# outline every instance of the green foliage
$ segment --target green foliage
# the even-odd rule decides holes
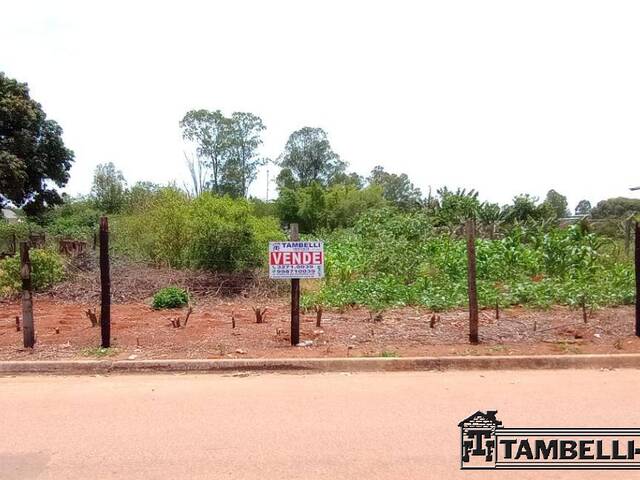
[[[112,226],[115,250],[139,259],[152,261],[153,263],[181,268],[201,268],[224,271],[239,271],[261,266],[266,260],[266,247],[268,240],[280,240],[284,236],[273,217],[255,217],[251,203],[245,200],[220,197],[207,193],[191,200],[181,191],[171,188],[163,188],[147,208],[130,215],[124,215],[114,218]]]
[[[551,188],[547,194],[544,202],[548,207],[554,214],[556,218],[562,218],[568,216],[570,213],[568,209],[568,205],[567,198]]]
[[[304,296],[303,305],[325,304],[333,306],[362,305],[379,310],[390,306],[421,305],[436,310],[465,306],[467,301],[467,268],[465,239],[441,234],[432,225],[432,218],[423,213],[405,214],[387,209],[368,212],[363,215],[352,229],[333,233],[326,238],[326,276],[322,289]],[[627,261],[618,261],[610,242],[577,225],[565,229],[516,226],[501,239],[478,238],[476,245],[479,301],[482,306],[524,304],[536,307],[547,307],[553,304],[600,306],[626,304],[634,301],[634,279],[632,265]]]
[[[187,305],[189,302],[189,296],[186,290],[171,285],[170,287],[166,287],[160,290],[154,295],[152,305],[154,309],[178,308]]]
[[[384,199],[400,209],[414,209],[420,207],[422,199],[421,191],[411,183],[408,176],[404,173],[399,175],[386,172],[382,166],[376,166],[372,171],[368,181],[372,185],[379,185],[382,189]]]
[[[226,194],[236,197],[245,197],[248,193],[249,186],[256,179],[257,168],[265,163],[267,160],[258,156],[258,150],[262,142],[261,133],[266,129],[260,117],[248,112],[235,112],[228,118],[220,110],[210,111],[200,109],[187,112],[180,123],[184,139],[192,144],[195,148],[197,159],[187,158],[187,163],[192,180],[193,191],[196,196],[206,190],[219,194]],[[205,177],[210,176],[210,180]]]
[[[37,291],[43,290],[61,281],[64,277],[64,266],[62,257],[54,251],[43,249],[30,249],[32,288]],[[18,255],[0,260],[0,295],[8,295],[18,293],[21,289],[20,264],[19,253]]]
[[[100,211],[94,208],[94,202],[87,199],[80,198],[76,199],[66,199],[64,203],[47,212],[42,218],[48,234],[53,235],[54,237],[70,239],[87,239],[96,231],[101,213]]]
[[[333,177],[344,172],[346,165],[332,149],[326,133],[322,128],[305,127],[291,134],[280,157],[280,165],[287,173],[286,181],[290,183],[294,181],[301,186],[308,186],[315,182],[324,185],[329,184]],[[279,179],[279,183],[285,179]]]
[[[614,217],[617,218],[623,218],[638,214],[640,211],[640,199],[627,198],[621,197],[617,197],[598,202],[598,204],[590,211],[593,218],[598,219]]]
[[[117,348],[91,347],[87,347],[81,351],[82,354],[89,357],[94,357],[101,358],[113,355],[117,353]]]
[[[352,226],[360,215],[365,212],[383,206],[385,202],[382,193],[382,189],[378,186],[371,186],[360,190],[355,185],[341,184],[336,184],[326,189],[315,181],[310,186],[293,189],[285,188],[281,189],[279,198],[275,202],[277,213],[284,224],[298,223],[302,232],[310,232],[320,229],[333,229]]]
[[[579,201],[575,209],[575,215],[586,215],[590,214],[592,210],[592,206],[590,201],[585,199]]]
[[[5,199],[12,201],[15,205],[22,205],[25,212],[29,215],[40,213],[47,207],[61,203],[61,199],[52,184],[62,187],[67,183],[74,155],[72,151],[66,148],[62,139],[62,129],[55,121],[48,119],[40,104],[30,98],[29,89],[25,83],[20,83],[0,72],[0,207]]]
[[[117,170],[114,164],[110,162],[98,165],[95,170],[91,194],[98,209],[106,213],[116,213],[121,211],[125,202],[126,182],[121,171]]]

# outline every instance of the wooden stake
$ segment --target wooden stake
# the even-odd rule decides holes
[[[635,277],[636,289],[635,316],[636,314],[635,323],[635,335],[640,337],[640,225],[637,221],[635,224]]]
[[[298,344],[300,340],[299,309],[300,299],[300,279],[291,279],[291,345],[294,346]],[[299,241],[298,223],[294,223],[290,225],[290,241]]]
[[[475,344],[479,343],[478,332],[478,302],[477,297],[476,274],[475,234],[475,219],[468,219],[466,224],[467,242],[468,272],[468,287],[469,309],[469,339],[470,343]]]
[[[35,335],[33,313],[32,284],[31,279],[31,266],[29,254],[29,243],[22,241],[20,245],[21,277],[22,283],[22,293],[23,343],[25,348],[33,348],[35,341]]]
[[[100,257],[101,304],[100,318],[101,334],[101,344],[102,348],[110,348],[110,308],[111,304],[110,285],[109,247],[108,217],[101,217],[100,222],[100,233],[99,237]]]
[[[316,305],[315,309],[316,311],[316,327],[321,327],[321,323],[322,319],[323,309],[322,305]]]

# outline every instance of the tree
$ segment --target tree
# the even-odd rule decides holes
[[[591,212],[592,208],[590,201],[586,200],[581,200],[577,205],[575,209],[575,215],[587,215]]]
[[[187,190],[188,194],[197,197],[207,189],[209,183],[208,178],[210,174],[207,163],[203,157],[199,155],[189,155],[185,152],[183,152],[191,180],[191,188],[185,181],[185,189]]]
[[[229,120],[218,110],[212,112],[202,109],[188,111],[180,122],[183,138],[194,143],[197,155],[206,159],[206,163],[211,172],[211,188],[214,193],[220,193],[222,184],[221,178],[228,155],[229,150],[228,139]]]
[[[435,211],[436,215],[436,224],[447,227],[453,232],[459,229],[464,222],[470,218],[475,218],[480,207],[480,203],[478,199],[478,193],[473,189],[467,192],[466,189],[459,188],[454,192],[445,187],[437,190],[438,200],[438,206]]]
[[[95,170],[91,194],[95,201],[98,208],[106,213],[116,213],[120,211],[124,205],[125,199],[126,182],[121,171],[117,170],[114,164],[110,162],[105,164],[99,164]]]
[[[479,228],[489,239],[494,239],[497,232],[504,218],[504,212],[498,204],[487,202],[483,202],[479,207],[477,211],[477,217],[479,221]]]
[[[555,212],[551,204],[544,202],[538,205],[538,198],[527,194],[524,194],[514,197],[512,205],[505,206],[504,211],[505,220],[512,222],[522,222],[546,220],[553,218],[555,216]]]
[[[379,185],[382,189],[384,198],[395,205],[402,209],[409,209],[419,207],[422,199],[422,194],[419,188],[414,187],[406,174],[396,174],[385,172],[383,166],[376,166],[372,171],[368,180],[371,185]]]
[[[552,189],[547,193],[544,203],[548,205],[555,214],[556,218],[561,218],[565,217],[569,215],[567,198],[556,191]]]
[[[54,120],[48,120],[40,104],[30,98],[28,86],[8,77],[0,71],[0,205],[10,201],[19,206],[28,214],[37,214],[45,208],[62,202],[58,192],[51,187],[51,182],[61,188],[69,180],[69,171],[74,158],[73,152],[65,147],[62,137],[62,129]]]
[[[592,217],[597,219],[610,217],[625,218],[640,212],[640,199],[617,197],[601,201],[592,209],[591,213]]]
[[[322,185],[327,185],[334,176],[345,171],[346,164],[332,149],[325,131],[320,128],[305,127],[291,134],[280,157],[280,167],[289,169],[298,183],[302,186],[307,186],[314,182],[318,182]]]
[[[147,181],[138,181],[125,192],[124,199],[123,210],[129,212],[138,212],[143,211],[149,208],[157,197],[162,187],[160,185]]]
[[[336,174],[330,179],[329,184],[330,187],[337,185],[343,185],[352,186],[358,189],[363,189],[365,181],[363,177],[358,174],[354,172],[349,173],[341,172]]]
[[[297,186],[297,182],[295,177],[291,169],[287,168],[282,168],[277,177],[276,178],[276,184],[279,191],[281,191],[284,189],[295,189]]]
[[[226,139],[225,143],[229,150],[226,163],[223,168],[225,190],[235,196],[247,197],[249,185],[256,179],[258,167],[265,163],[265,159],[258,157],[257,150],[262,143],[261,133],[266,128],[260,118],[252,113],[240,112],[233,112],[231,118],[227,120]]]

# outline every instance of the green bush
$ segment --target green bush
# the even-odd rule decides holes
[[[58,238],[83,240],[90,238],[97,229],[100,216],[100,212],[96,209],[92,201],[84,199],[70,199],[66,203],[51,210],[44,215],[43,220],[48,234]]]
[[[168,187],[158,192],[156,197],[145,210],[133,214],[114,217],[112,230],[115,250],[141,260],[149,260],[157,264],[181,268],[200,268],[218,271],[240,271],[262,266],[266,261],[267,241],[285,239],[274,217],[257,217],[251,204],[247,200],[219,197],[206,192],[195,199],[188,198],[183,192]]]
[[[178,287],[173,286],[167,287],[160,290],[154,295],[152,305],[154,309],[177,308],[187,305],[189,301],[189,294],[183,289]]]
[[[321,289],[305,295],[302,300],[304,306],[319,304],[340,307],[351,305],[362,305],[375,309],[405,305],[421,305],[436,311],[465,306],[467,302],[467,265],[465,240],[454,235],[437,233],[422,213],[405,214],[389,209],[369,212],[361,217],[352,230],[330,233],[325,237],[326,253],[326,276]],[[476,244],[479,305],[486,307],[520,304],[543,308],[556,304],[579,307],[583,302],[592,307],[626,304],[634,302],[634,277],[631,261],[620,258],[610,240],[588,232],[579,225],[563,229],[554,228],[545,230],[534,227],[515,227],[503,238],[494,240],[478,238]]]
[[[32,271],[32,288],[37,291],[46,289],[61,281],[64,277],[64,266],[62,257],[54,251],[43,249],[31,249],[30,256]],[[14,294],[20,291],[21,287],[20,266],[19,253],[18,255],[4,259],[0,261],[0,295],[7,295]]]

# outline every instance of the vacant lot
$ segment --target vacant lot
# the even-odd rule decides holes
[[[108,352],[99,352],[100,328],[92,326],[84,311],[95,307],[95,303],[61,302],[42,295],[36,297],[35,314],[37,345],[33,351],[22,350],[22,333],[15,330],[15,317],[22,314],[18,300],[0,306],[0,359],[17,359],[90,358],[105,355],[115,358],[182,358],[370,356],[465,355],[487,354],[491,355],[561,353],[619,353],[640,352],[640,340],[633,336],[633,307],[623,307],[598,310],[592,313],[585,325],[581,311],[560,307],[539,311],[515,307],[501,311],[498,321],[493,310],[482,311],[480,317],[481,345],[473,346],[468,343],[468,318],[466,310],[458,310],[435,314],[425,309],[407,308],[386,310],[376,321],[367,309],[351,309],[324,312],[321,328],[316,326],[316,314],[312,311],[302,315],[300,339],[314,342],[307,347],[291,347],[289,339],[289,307],[286,298],[266,299],[262,297],[213,297],[197,300],[186,327],[174,328],[170,320],[179,318],[184,322],[186,310],[154,310],[145,302],[126,302],[112,306],[112,336],[114,349]],[[257,325],[253,307],[267,308],[266,322]],[[231,315],[235,318],[236,328],[232,328]]]

